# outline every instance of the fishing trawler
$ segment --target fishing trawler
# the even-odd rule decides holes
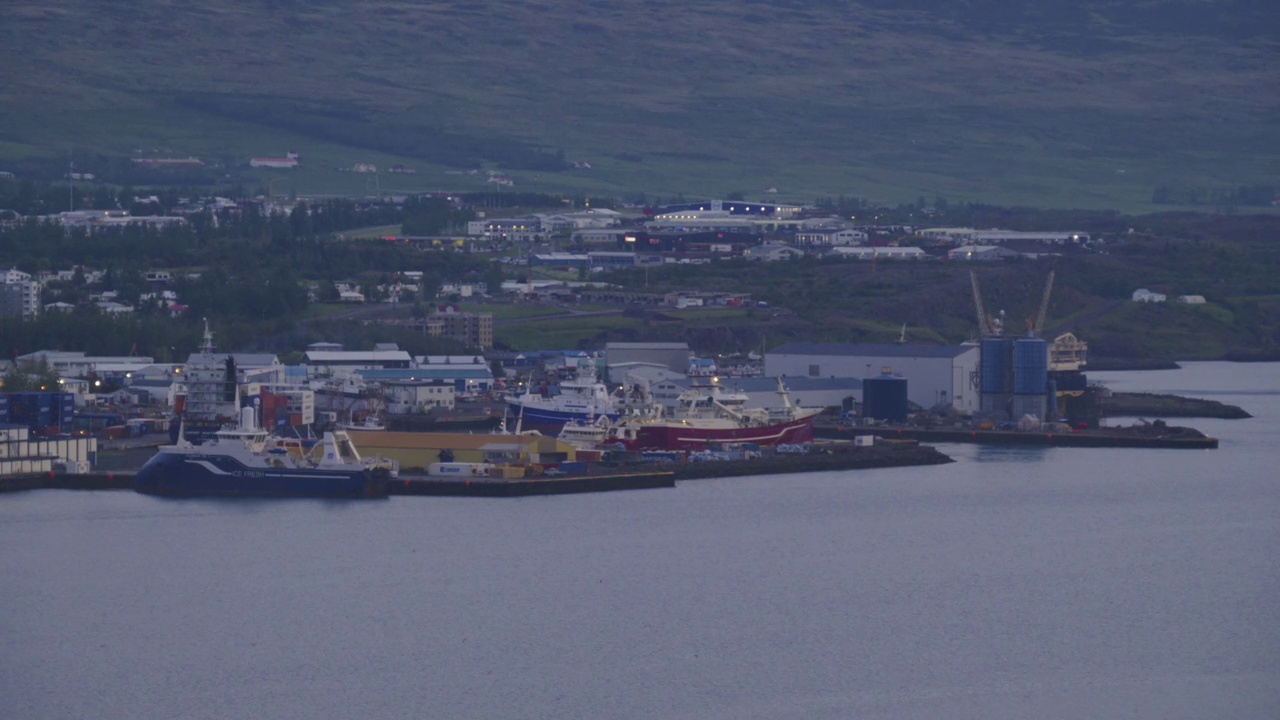
[[[254,408],[240,409],[238,425],[219,430],[212,439],[198,445],[186,440],[181,429],[177,443],[163,447],[136,473],[135,486],[139,492],[164,495],[201,496],[317,497],[385,497],[388,493],[387,482],[399,472],[394,461],[361,457],[345,430],[326,432],[321,440],[309,447],[295,439],[276,438],[257,426]]]
[[[620,416],[615,401],[605,384],[598,379],[593,362],[580,362],[576,378],[561,381],[558,394],[544,396],[527,390],[521,394],[507,397],[508,408],[512,416],[521,418],[523,425],[541,430],[558,430],[570,421],[582,421],[591,422],[602,415],[614,421]]]
[[[615,442],[630,450],[704,450],[715,444],[754,444],[763,446],[812,442],[814,421],[822,408],[803,408],[793,405],[782,381],[778,380],[778,392],[782,400],[781,406],[773,408],[747,407],[748,397],[745,393],[727,391],[713,377],[711,385],[696,387],[679,395],[675,410],[668,414],[652,404],[637,406],[627,410],[610,431],[608,442]]]

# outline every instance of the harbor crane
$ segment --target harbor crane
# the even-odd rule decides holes
[[[1048,271],[1048,278],[1044,279],[1044,295],[1041,299],[1041,305],[1035,319],[1027,318],[1027,337],[1039,337],[1044,330],[1044,314],[1048,313],[1048,297],[1053,291],[1053,274],[1055,270]]]
[[[979,284],[975,271],[971,270],[970,274],[980,337],[1002,336],[1003,324],[1001,317],[995,316],[988,316],[985,311]],[[1003,310],[999,315],[1003,316]]]

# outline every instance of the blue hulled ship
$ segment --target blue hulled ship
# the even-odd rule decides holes
[[[612,397],[604,383],[598,381],[592,364],[584,363],[579,365],[577,378],[562,381],[558,387],[558,394],[545,396],[527,391],[521,394],[509,396],[507,400],[508,410],[522,427],[557,431],[567,423],[574,422],[592,423],[602,416],[612,421],[620,417],[616,399]]]
[[[337,497],[355,498],[384,497],[388,494],[388,481],[398,473],[395,463],[382,459],[362,458],[345,431],[326,432],[319,442],[309,445],[298,439],[275,438],[255,425],[253,408],[245,408],[241,411],[239,427],[221,429],[212,440],[196,445],[180,437],[177,443],[164,447],[137,472],[135,484],[137,491],[152,494],[194,496]]]

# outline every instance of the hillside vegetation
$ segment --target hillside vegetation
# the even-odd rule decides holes
[[[1280,156],[1280,98],[1274,90],[1280,32],[1276,5],[1266,0],[1038,0],[739,1],[445,2],[242,0],[195,4],[162,1],[8,0],[0,27],[6,57],[0,85],[0,168],[36,176],[63,172],[69,158],[120,176],[131,169],[102,159],[136,155],[199,156],[211,164],[207,179],[265,181],[273,174],[241,168],[247,157],[299,150],[306,166],[286,180],[290,192],[354,192],[368,189],[368,179],[334,171],[357,162],[412,164],[418,175],[385,177],[383,189],[462,189],[484,183],[484,168],[508,172],[520,188],[631,194],[760,195],[767,186],[793,201],[840,192],[887,201],[920,195],[1038,206],[1145,208],[1153,198],[1214,198],[1212,191],[1273,183]],[[588,160],[592,169],[573,169],[573,160]]]

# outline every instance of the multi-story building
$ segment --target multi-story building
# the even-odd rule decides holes
[[[473,313],[459,312],[452,306],[442,306],[444,307],[426,318],[426,331],[428,335],[438,337],[449,337],[482,349],[491,347],[493,343],[493,313]]]
[[[38,316],[42,306],[40,300],[40,284],[32,279],[30,274],[14,269],[0,272],[0,317],[18,317],[24,320],[33,320]]]

